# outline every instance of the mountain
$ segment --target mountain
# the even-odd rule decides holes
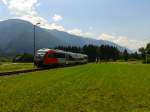
[[[23,20],[15,19],[8,19],[10,20],[0,21],[0,53],[8,54],[27,53],[33,53],[34,32],[33,28],[33,24],[32,24],[29,22]],[[58,46],[67,46],[69,45],[74,46],[78,46],[82,47],[82,46],[90,44],[97,45],[107,44],[108,45],[115,46],[121,51],[123,51],[125,48],[118,45],[114,43],[107,41],[102,40],[98,40],[87,38],[74,35],[64,32],[56,30],[52,30],[41,28],[37,26],[36,27],[35,33],[36,35],[36,47],[37,49],[42,48],[52,48]]]

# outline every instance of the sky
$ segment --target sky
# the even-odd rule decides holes
[[[118,44],[122,46],[127,47],[133,50],[143,47],[150,41],[150,0],[0,0],[0,21],[4,20],[17,18],[29,21],[35,24],[39,22],[41,23],[40,26],[41,27],[49,29],[55,29],[77,35],[90,38],[107,40]]]

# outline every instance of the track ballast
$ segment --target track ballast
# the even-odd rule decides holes
[[[45,70],[47,69],[40,68],[36,68],[34,69],[22,70],[12,71],[4,72],[0,72],[0,76],[4,76],[15,75],[19,75],[20,74],[33,72]]]

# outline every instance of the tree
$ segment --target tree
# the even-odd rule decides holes
[[[150,43],[148,43],[146,47],[146,50],[147,54],[150,54]]]
[[[139,59],[139,54],[137,52],[133,52],[135,53],[130,54],[130,58],[135,59]]]
[[[97,50],[98,46],[92,45],[87,45],[89,46],[85,45],[83,48],[84,53],[88,55],[89,59],[89,61],[93,62],[94,61],[95,61],[98,56],[98,54]]]
[[[127,61],[128,61],[129,55],[127,50],[125,49],[123,53],[124,60]]]
[[[140,52],[143,59],[145,58],[145,56],[146,52],[144,47],[140,48],[139,47],[139,52]]]
[[[13,62],[33,62],[34,58],[35,57],[31,54],[23,53],[25,54],[16,55],[14,59],[13,57]]]

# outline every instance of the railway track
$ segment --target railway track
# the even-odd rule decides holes
[[[51,69],[60,68],[69,67],[66,65],[64,66],[57,66],[53,67],[41,68],[30,69],[24,70],[11,71],[5,72],[0,72],[0,77],[3,76],[17,75],[20,75],[25,73],[29,73],[33,72],[46,70]]]
[[[32,69],[24,70],[12,71],[4,72],[0,72],[0,76],[4,76],[17,75],[25,73],[27,73],[39,71],[45,70],[47,69],[39,68],[35,68],[37,69]]]
[[[74,66],[76,65],[64,65],[62,66],[56,66],[52,67],[40,68],[30,69],[24,70],[12,71],[4,72],[0,72],[0,77],[3,76],[7,76],[16,75],[20,75],[25,73],[29,73],[39,71],[47,70],[52,69],[61,68]]]

